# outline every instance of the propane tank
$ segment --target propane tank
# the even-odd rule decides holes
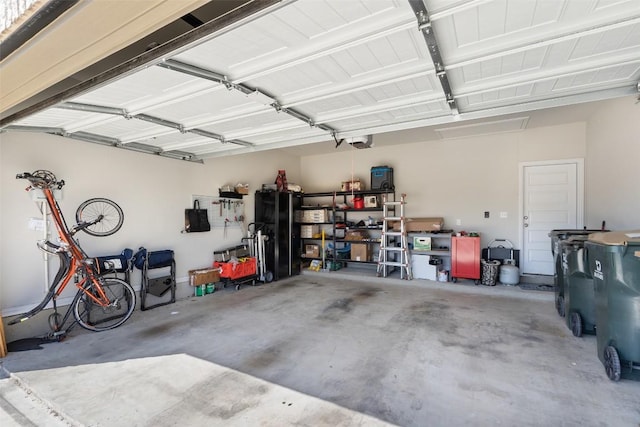
[[[515,266],[515,260],[511,259],[504,260],[504,264],[500,266],[499,280],[502,284],[509,285],[517,285],[519,282],[520,273],[519,275],[519,268]]]

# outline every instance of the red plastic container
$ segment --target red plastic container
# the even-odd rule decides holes
[[[351,200],[353,201],[354,209],[364,209],[364,198],[360,197],[355,197]]]
[[[221,268],[220,277],[230,279],[236,279],[245,277],[255,275],[257,270],[256,257],[241,258],[238,263],[232,262],[219,262],[217,261],[213,263],[214,268]]]

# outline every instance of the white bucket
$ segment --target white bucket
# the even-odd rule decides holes
[[[437,281],[440,282],[448,282],[448,276],[449,272],[446,270],[439,270],[437,274]]]

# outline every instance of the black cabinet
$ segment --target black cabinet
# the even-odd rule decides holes
[[[275,281],[300,273],[300,226],[294,222],[294,212],[301,207],[300,193],[269,191],[256,191],[255,196],[255,222],[258,227],[262,226],[263,233],[267,235],[268,239],[265,243],[265,259],[267,271],[272,271]]]

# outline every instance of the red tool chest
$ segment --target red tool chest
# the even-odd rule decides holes
[[[451,273],[452,281],[456,282],[457,278],[461,278],[474,279],[477,285],[481,276],[481,260],[480,237],[460,236],[454,236],[452,239],[452,258]]]

